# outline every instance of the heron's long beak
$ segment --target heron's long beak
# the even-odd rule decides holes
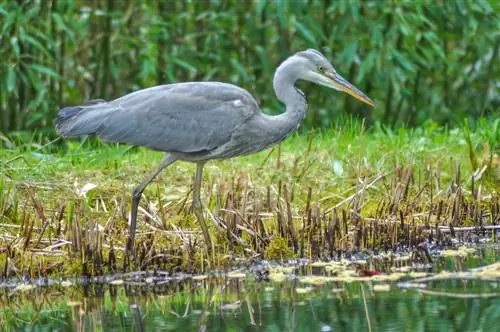
[[[359,100],[367,104],[372,107],[375,107],[375,102],[371,99],[365,94],[337,73],[331,72],[327,72],[319,74],[322,78],[320,80],[320,84],[337,90],[345,92],[349,94]]]

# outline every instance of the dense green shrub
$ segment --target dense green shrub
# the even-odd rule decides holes
[[[321,50],[343,75],[378,102],[379,106],[373,111],[351,98],[320,88],[300,84],[309,97],[311,109],[306,125],[329,125],[337,116],[348,113],[393,125],[418,125],[430,119],[442,123],[461,123],[464,117],[473,118],[498,111],[500,102],[498,82],[500,75],[498,56],[500,23],[497,2],[452,0],[432,1],[266,1],[120,1],[106,0],[86,1],[4,1],[0,5],[0,130],[4,132],[37,128],[51,132],[51,121],[61,105],[76,104],[90,98],[114,98],[136,89],[162,83],[193,80],[217,80],[235,83],[251,91],[267,110],[277,112],[283,107],[273,98],[272,77],[275,66],[292,52],[311,47]]]

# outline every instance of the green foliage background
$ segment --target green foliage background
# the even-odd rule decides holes
[[[234,83],[251,91],[267,112],[279,112],[283,108],[274,98],[272,79],[275,66],[293,52],[307,48],[318,48],[330,59],[341,74],[378,102],[378,107],[373,111],[350,97],[305,84],[300,84],[308,96],[311,114],[307,117],[306,126],[327,126],[344,113],[367,117],[368,122],[380,121],[388,125],[418,125],[430,120],[440,123],[460,124],[466,116],[471,119],[498,113],[500,103],[498,54],[500,25],[498,14],[499,5],[496,0],[386,1],[266,1],[140,1],[132,0],[58,1],[54,0],[36,1],[1,0],[0,8],[0,131],[7,132],[36,129],[48,134],[54,133],[51,124],[60,106],[79,103],[90,98],[111,99],[137,89],[164,83],[198,80],[216,80]]]

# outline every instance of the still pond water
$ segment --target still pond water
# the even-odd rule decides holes
[[[384,277],[340,279],[334,267],[322,266],[276,269],[263,281],[256,277],[255,269],[218,277],[178,278],[174,280],[163,277],[136,276],[131,280],[115,278],[113,282],[80,286],[64,282],[45,287],[3,285],[0,291],[0,331],[7,331],[500,331],[500,281],[497,272],[488,275],[476,276],[477,267],[498,263],[499,246],[482,249],[466,257],[441,257],[430,267],[421,267],[413,274],[403,267],[406,276],[386,281]],[[458,272],[469,271],[465,273],[435,276],[442,271]],[[320,277],[305,278],[312,275]]]

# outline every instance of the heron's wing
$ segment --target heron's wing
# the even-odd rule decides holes
[[[259,110],[257,103],[248,92],[236,86],[228,84],[215,82],[195,82],[159,86],[142,90],[132,93],[108,103],[92,104],[79,115],[75,117],[73,128],[74,132],[98,135],[107,141],[120,142],[147,147],[164,151],[190,153],[202,152],[214,149],[228,142],[233,132],[243,124]],[[82,129],[82,125],[91,128],[92,133]],[[78,131],[78,121],[82,124]]]

